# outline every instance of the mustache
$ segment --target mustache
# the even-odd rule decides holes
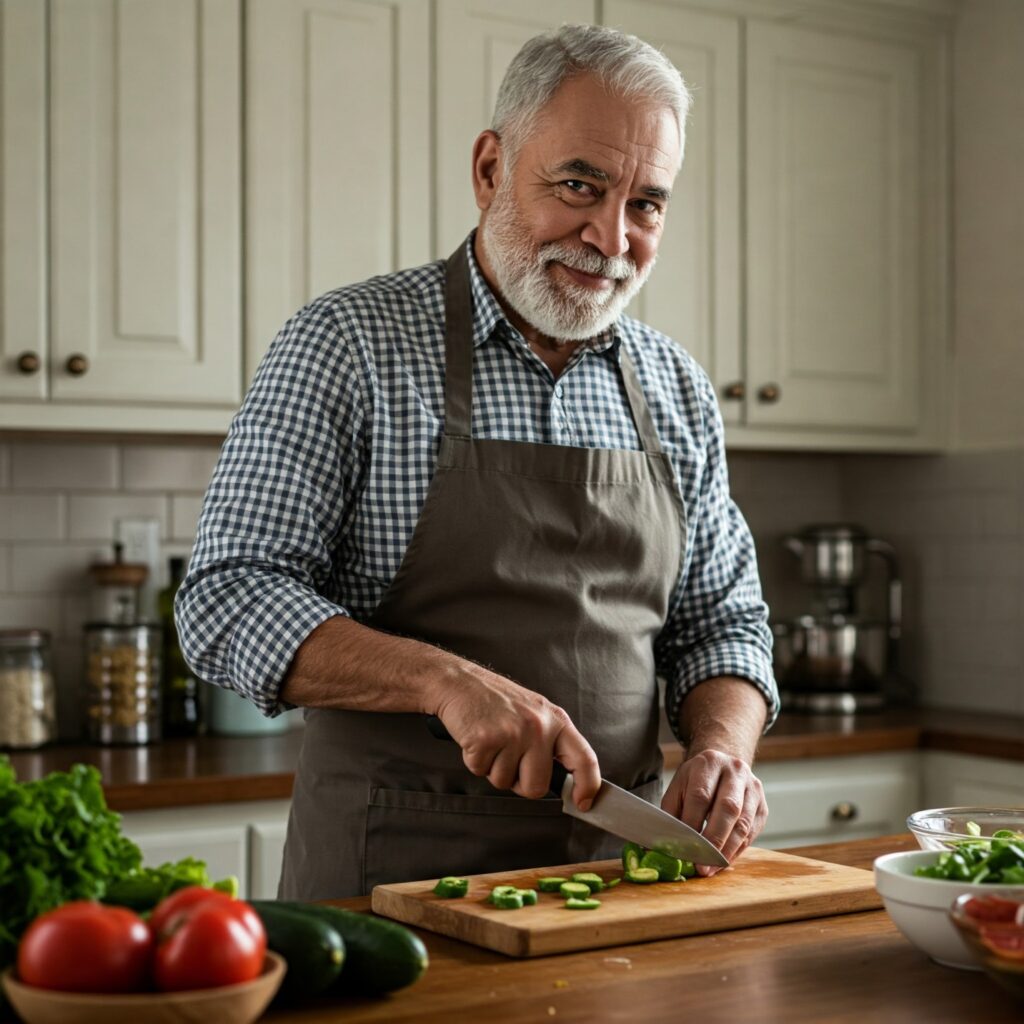
[[[577,270],[619,281],[630,281],[638,274],[635,263],[626,256],[604,257],[598,253],[562,243],[554,242],[542,246],[538,253],[538,260],[545,265],[554,262],[559,262]]]

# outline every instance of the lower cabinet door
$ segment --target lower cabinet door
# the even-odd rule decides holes
[[[250,898],[259,899],[276,899],[282,864],[287,820],[257,823],[251,827],[250,842],[251,866],[250,885]]]

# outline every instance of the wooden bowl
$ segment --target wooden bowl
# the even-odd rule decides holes
[[[7,969],[0,978],[9,1001],[25,1024],[183,1024],[209,1021],[218,1024],[249,1024],[259,1018],[279,988],[286,970],[286,964],[281,955],[268,951],[261,974],[253,980],[233,985],[191,991],[118,994],[72,993],[28,986],[16,979],[13,968]]]

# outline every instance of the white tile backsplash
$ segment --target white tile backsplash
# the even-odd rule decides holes
[[[729,465],[733,493],[752,530],[757,546],[765,594],[775,618],[788,618],[808,609],[808,590],[799,582],[796,559],[782,547],[782,537],[814,522],[854,521],[895,545],[905,580],[906,631],[904,669],[917,683],[924,704],[1021,714],[1024,708],[1024,452],[997,452],[934,457],[730,452]],[[62,736],[77,732],[77,694],[81,676],[81,628],[90,617],[88,564],[109,557],[117,518],[153,516],[161,522],[163,559],[190,551],[204,493],[220,450],[218,445],[128,444],[77,444],[41,441],[0,443],[0,627],[34,626],[52,631],[61,702],[59,708]]]
[[[190,543],[194,539],[203,501],[203,495],[173,495],[171,501],[170,538],[177,541]]]
[[[203,446],[140,445],[122,448],[123,488],[132,491],[142,491],[151,490],[164,492],[203,489],[211,477],[219,454],[219,448]]]
[[[10,487],[17,490],[45,489],[68,490],[83,489],[94,490],[115,490],[119,485],[119,468],[118,447],[112,444],[40,442],[12,442],[9,448],[11,464]]]
[[[157,519],[160,523],[160,536],[166,538],[168,523],[168,498],[162,494],[144,495],[119,493],[110,495],[74,494],[70,495],[69,516],[69,537],[73,540],[106,540],[112,547],[116,534],[116,521],[120,519]]]
[[[66,499],[61,493],[34,493],[0,494],[0,541],[43,540],[60,540],[64,535],[64,514]]]
[[[34,594],[48,593],[59,595],[88,591],[92,584],[88,569],[92,563],[112,560],[110,548],[99,542],[87,543],[43,544],[26,542],[13,547],[10,573],[9,588],[11,593]]]

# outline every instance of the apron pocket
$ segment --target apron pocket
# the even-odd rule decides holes
[[[363,893],[369,893],[374,885],[413,880],[435,880],[445,875],[465,875],[537,867],[565,862],[572,819],[563,813],[558,799],[530,800],[514,796],[482,796],[371,788],[368,801],[363,859]]]

